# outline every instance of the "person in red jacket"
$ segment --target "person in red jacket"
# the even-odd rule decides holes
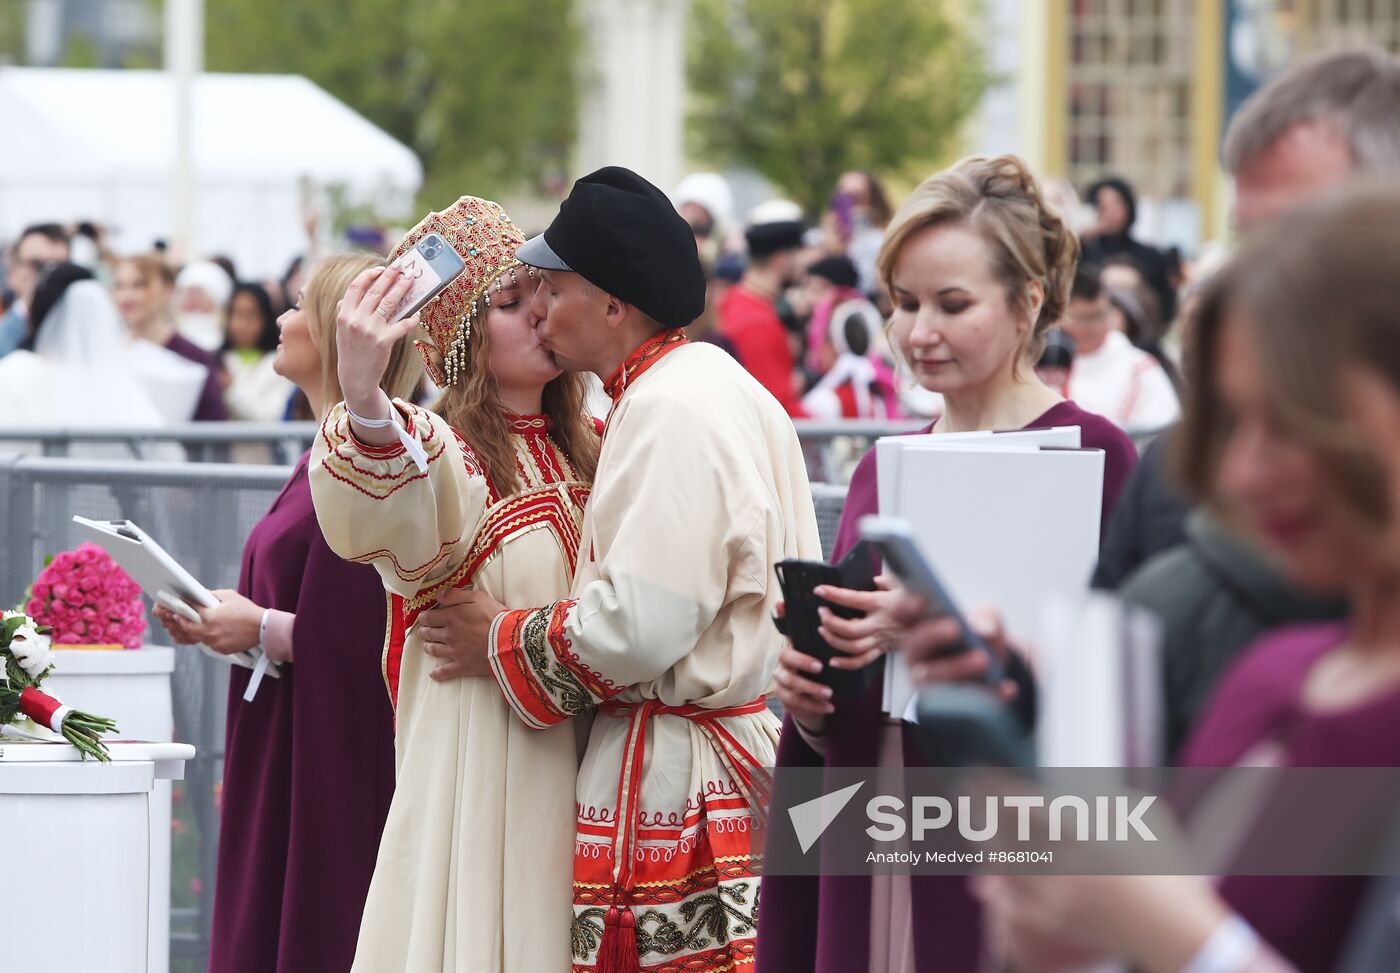
[[[796,254],[802,246],[804,227],[801,221],[793,219],[752,224],[745,233],[749,251],[749,265],[739,283],[728,290],[719,305],[720,329],[734,346],[739,361],[779,402],[792,417],[804,416],[797,384],[794,357],[788,334],[775,308],[776,303],[795,275]]]

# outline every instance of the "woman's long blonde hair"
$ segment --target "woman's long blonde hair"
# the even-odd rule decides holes
[[[323,399],[327,407],[339,402],[344,398],[338,379],[338,359],[335,324],[339,304],[352,280],[365,270],[385,264],[382,258],[364,254],[344,254],[328,257],[315,265],[303,290],[301,306],[308,319],[308,327],[321,358]],[[395,346],[379,386],[391,397],[411,400],[420,382],[423,370],[421,360],[409,337],[402,340]]]
[[[491,345],[486,316],[490,311],[478,301],[471,316],[475,323],[468,340],[468,364],[457,384],[448,387],[433,408],[467,440],[501,497],[509,496],[521,488],[510,429],[500,400],[496,379],[488,367]],[[544,386],[542,408],[551,421],[551,436],[572,462],[581,481],[591,483],[595,476],[601,441],[592,419],[585,411],[585,379],[583,373],[565,372]]]

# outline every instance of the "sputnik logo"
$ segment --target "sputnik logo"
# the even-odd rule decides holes
[[[805,855],[835,820],[865,782],[859,782],[792,807],[788,811],[797,839]]]

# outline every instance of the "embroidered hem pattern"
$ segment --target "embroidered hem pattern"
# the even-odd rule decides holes
[[[574,867],[574,913],[571,937],[575,973],[599,973],[598,955],[610,906],[629,906],[634,916],[640,967],[647,973],[706,973],[749,968],[754,964],[762,858],[751,851],[762,846],[762,833],[746,800],[735,786],[711,782],[707,795],[695,795],[682,815],[639,814],[636,824],[639,842],[634,852],[631,879],[621,891],[615,887],[613,850],[617,845],[617,814],[610,809],[580,808]]]
[[[762,825],[754,816],[753,798],[767,790],[751,786],[752,771],[728,753],[718,720],[764,709],[761,702],[710,712],[697,707],[659,707],[660,711],[686,716],[722,756],[722,764],[736,776],[703,781],[702,791],[672,812],[643,809],[640,767],[620,769],[619,800],[632,809],[621,816],[634,824],[627,835],[620,833],[617,807],[579,807],[574,866],[574,913],[571,938],[575,973],[608,973],[597,964],[611,909],[631,911],[640,966],[647,973],[706,973],[749,968],[754,964],[761,857],[752,852],[762,844]],[[541,609],[504,612],[493,623],[491,659],[495,676],[513,710],[528,724],[543,729],[616,695],[622,688],[585,666],[573,651],[563,625],[575,602],[563,601]],[[640,705],[604,703],[598,719],[611,719],[635,709],[639,744],[644,740],[650,702]],[[630,869],[616,868],[617,854],[630,855]]]

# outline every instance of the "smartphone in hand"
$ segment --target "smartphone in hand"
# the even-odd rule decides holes
[[[1003,666],[995,654],[975,632],[919,549],[908,521],[895,517],[868,516],[861,519],[859,525],[862,538],[871,543],[884,562],[899,579],[906,589],[924,598],[928,604],[931,615],[948,615],[959,624],[962,643],[966,649],[983,652],[989,660],[984,679],[992,685],[999,685],[1006,677]]]
[[[390,318],[391,322],[400,320],[417,312],[466,269],[464,260],[439,233],[429,233],[412,248],[389,264],[413,282],[410,290]]]
[[[856,697],[864,693],[873,679],[873,665],[857,670],[849,670],[825,665],[842,654],[831,646],[819,633],[820,624],[819,607],[825,607],[841,618],[863,618],[864,613],[816,597],[814,589],[821,585],[864,591],[875,590],[873,563],[868,545],[863,542],[857,544],[839,564],[789,559],[775,563],[775,572],[783,593],[786,616],[773,619],[780,632],[788,637],[797,650],[825,663],[822,672],[806,677],[830,687],[836,698]]]

